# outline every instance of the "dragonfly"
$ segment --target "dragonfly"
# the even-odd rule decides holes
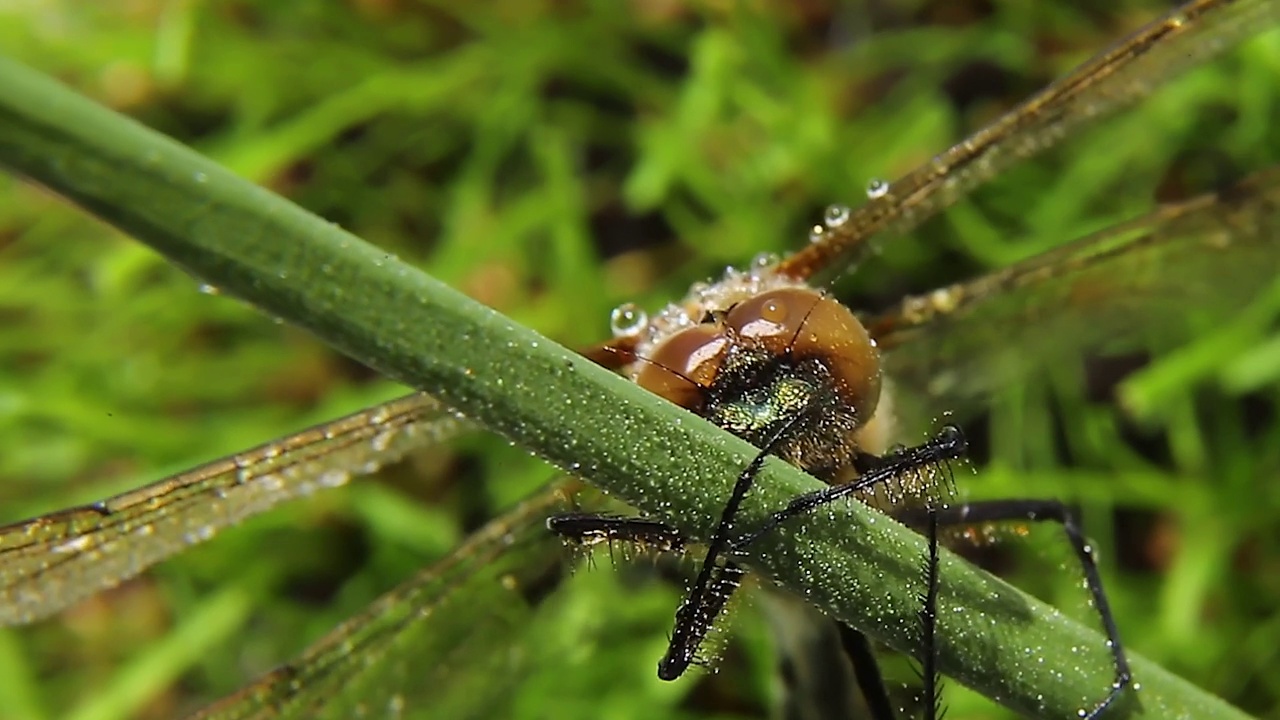
[[[409,449],[446,438],[465,426],[456,415],[419,394],[224,460],[111,500],[11,526],[11,530],[39,541],[74,582],[62,582],[44,569],[40,592],[14,593],[11,622],[26,622],[93,591],[96,586],[114,582],[200,539],[202,529],[233,522],[290,497],[344,481],[344,474],[396,459]],[[985,397],[994,381],[1016,370],[999,364],[1017,360],[972,351],[978,342],[989,343],[992,331],[1051,317],[1058,304],[1086,305],[1092,291],[1106,301],[1115,270],[1094,276],[1088,271],[1139,256],[1143,238],[1161,238],[1184,222],[1198,232],[1250,225],[1248,211],[1265,205],[1268,179],[1262,176],[1238,186],[1243,203],[1230,202],[1230,192],[1171,204],[1114,232],[1103,233],[1044,257],[943,293],[914,297],[870,320],[899,383],[927,388],[920,399],[962,407],[967,399],[956,393]],[[363,659],[342,649],[393,617],[417,588],[444,585],[440,617],[447,617],[449,601],[501,605],[500,597],[486,596],[480,580],[468,573],[507,570],[524,579],[545,576],[557,565],[539,521],[554,510],[568,486],[561,484],[522,504],[476,534],[447,559],[343,627],[298,663],[228,702],[261,702],[259,693],[292,686],[310,670],[323,667],[330,676],[309,686],[321,695],[343,682],[340,668]],[[912,182],[927,181],[937,165],[888,186],[883,201],[837,225],[857,240],[880,226],[916,222],[954,200],[987,169],[959,163],[946,182],[912,190]],[[1185,38],[1233,41],[1251,21],[1271,10],[1266,3],[1201,3],[1188,7],[1180,21],[1164,25],[1172,35],[1140,58],[1155,78],[1174,72],[1176,63],[1197,61]],[[987,137],[1006,141],[1011,159],[1047,144],[1081,118],[1038,115],[1052,122],[1046,133],[993,124]],[[153,527],[156,540],[114,556],[92,533],[101,528],[108,517],[118,533]],[[1150,278],[1152,295],[1166,296],[1175,290],[1159,283],[1180,279],[1179,262],[1194,266],[1207,257],[1202,250],[1183,258],[1161,256],[1167,275]],[[840,245],[835,232],[789,261],[796,265],[824,266],[841,262],[822,254]],[[1146,91],[1124,74],[1098,87]],[[912,218],[875,217],[886,208],[906,208],[914,211]],[[1097,104],[1073,105],[1097,113],[1113,100],[1104,93]],[[1266,264],[1231,256],[1265,276]],[[219,491],[183,497],[186,489],[209,490],[224,481]],[[1247,294],[1259,277],[1231,289]],[[1054,283],[1056,272],[1065,272],[1072,282]],[[35,557],[37,568],[48,563],[48,553]],[[250,476],[274,480],[260,484],[244,482]],[[1224,306],[1236,307],[1237,298],[1221,297]],[[1050,322],[1043,325],[1049,334],[1062,331]],[[4,571],[22,574],[20,562]],[[1109,77],[1095,68],[1086,77]],[[956,147],[979,147],[977,139]],[[1271,256],[1266,247],[1255,261]],[[920,350],[934,340],[935,351]],[[954,364],[968,358],[971,368]],[[371,642],[392,640],[383,634]]]

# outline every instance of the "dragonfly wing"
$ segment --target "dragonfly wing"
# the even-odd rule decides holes
[[[1203,0],[1183,5],[1102,52],[981,130],[894,182],[840,222],[825,229],[819,240],[786,258],[778,269],[785,275],[808,279],[827,269],[846,267],[846,257],[867,251],[869,238],[884,230],[897,235],[908,232],[1015,163],[1049,149],[1087,123],[1101,119],[1146,97],[1166,80],[1216,56],[1245,38],[1280,23],[1280,3],[1275,0]]]
[[[558,586],[565,569],[562,542],[544,527],[547,516],[561,507],[576,481],[563,480],[544,489],[476,532],[451,554],[392,591],[321,639],[296,660],[194,716],[192,720],[383,717],[476,718],[509,716],[505,709],[513,700],[512,688],[541,661],[533,643],[522,640],[531,630],[538,603]]]
[[[925,295],[907,298],[892,310],[868,320],[868,328],[885,352],[885,371],[897,387],[895,412],[903,419],[905,432],[917,433],[933,424],[938,407],[962,415],[978,410],[991,393],[1034,368],[1065,360],[1078,360],[1082,351],[1123,352],[1170,346],[1240,310],[1280,274],[1280,167],[1256,174],[1226,190],[1162,207],[1146,217],[1104,231],[989,275]]]
[[[0,625],[21,624],[41,619],[99,591],[131,578],[163,559],[211,538],[217,531],[291,499],[346,482],[351,476],[370,473],[415,449],[451,438],[470,424],[428,395],[416,393],[221,459],[94,504],[73,508],[0,528]]]

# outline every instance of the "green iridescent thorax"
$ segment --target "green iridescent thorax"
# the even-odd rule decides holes
[[[766,440],[770,430],[778,428],[811,406],[814,395],[821,390],[806,379],[782,375],[772,379],[769,384],[748,389],[744,394],[715,407],[713,415],[708,418],[718,425],[744,438]]]
[[[830,373],[819,357],[800,358],[789,355],[776,355],[747,348],[737,348],[726,360],[708,394],[702,413],[707,419],[759,447],[784,430],[785,435],[775,454],[821,478],[834,479],[839,469],[851,463],[857,449],[852,440],[854,432],[861,423],[850,408],[839,401]]]

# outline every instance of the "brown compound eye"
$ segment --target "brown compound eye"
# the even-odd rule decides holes
[[[806,288],[785,288],[761,293],[735,306],[726,315],[725,326],[743,340],[755,341],[774,354],[790,353],[795,358],[818,357],[830,371],[842,400],[854,408],[856,414],[864,422],[870,418],[879,400],[881,385],[881,370],[878,350],[860,321],[841,303],[819,292]]]
[[[719,370],[730,344],[723,327],[718,322],[692,327],[675,334],[660,345],[639,371],[635,380],[640,386],[683,407],[696,411],[703,403],[703,390],[711,384]]]
[[[732,307],[726,315],[725,325],[740,338],[751,340],[775,354],[785,352],[791,348],[798,329],[807,324],[807,318],[823,296],[813,291],[795,288],[790,288],[760,293]]]

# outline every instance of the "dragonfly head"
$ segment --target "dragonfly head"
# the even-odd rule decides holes
[[[831,470],[849,460],[857,448],[850,446],[856,431],[872,417],[879,402],[881,389],[880,357],[874,342],[850,310],[826,294],[806,287],[783,287],[760,292],[724,310],[707,311],[702,322],[674,333],[657,346],[635,375],[636,383],[758,445],[803,413],[811,418],[778,455],[809,470]]]

